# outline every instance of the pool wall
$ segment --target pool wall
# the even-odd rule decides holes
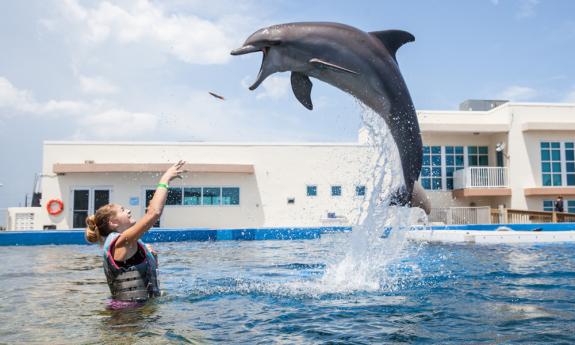
[[[414,226],[409,237],[415,240],[450,242],[476,242],[480,240],[510,242],[525,242],[572,241],[575,237],[575,223],[537,223],[533,224],[491,224],[449,225],[425,227]],[[143,240],[148,243],[161,242],[206,241],[241,240],[296,240],[315,239],[321,237],[321,234],[339,232],[349,232],[353,228],[349,226],[333,226],[327,227],[259,228],[229,229],[212,229],[204,228],[182,229],[172,229],[168,228],[154,229],[144,235]],[[0,246],[57,245],[73,245],[88,244],[84,238],[84,230],[65,230],[48,231],[38,230],[36,231],[10,231],[0,232]],[[391,229],[385,229],[382,236],[386,237],[390,233]],[[496,231],[503,227],[508,228],[512,231]]]
[[[351,227],[323,227],[311,228],[295,227],[293,228],[256,228],[234,229],[209,229],[205,228],[183,229],[172,229],[164,228],[151,230],[143,236],[143,241],[150,243],[159,242],[205,241],[240,240],[294,240],[315,239],[320,237],[321,233],[340,232],[346,232],[351,231]],[[73,245],[88,244],[84,237],[84,230],[70,230],[42,231],[12,231],[0,232],[0,246],[54,245]]]

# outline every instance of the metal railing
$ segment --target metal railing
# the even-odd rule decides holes
[[[519,224],[542,223],[574,222],[575,222],[575,214],[571,213],[552,212],[544,211],[536,211],[512,209],[491,209],[491,219],[492,223],[512,223]]]
[[[467,168],[458,170],[454,172],[454,189],[475,188],[503,188],[508,187],[508,167],[469,167]]]
[[[430,222],[440,222],[447,225],[458,224],[489,224],[491,219],[490,209],[489,205],[484,207],[461,207],[439,208],[432,208],[431,212],[428,218]]]

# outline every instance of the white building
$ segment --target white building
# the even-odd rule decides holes
[[[137,218],[142,216],[160,175],[168,167],[167,163],[183,159],[188,162],[188,172],[183,179],[172,184],[168,203],[160,222],[160,227],[197,227],[222,228],[349,225],[357,222],[361,207],[372,191],[373,169],[376,158],[374,151],[367,143],[366,132],[361,132],[357,143],[289,144],[206,143],[94,142],[44,142],[42,181],[42,207],[8,209],[8,229],[41,229],[47,227],[66,229],[84,226],[85,217],[100,206],[109,202],[127,205]],[[561,194],[565,199],[566,211],[575,212],[575,104],[508,103],[504,101],[465,101],[461,107],[489,110],[433,111],[418,111],[424,146],[424,162],[420,181],[427,190],[434,208],[461,206],[482,206],[537,210],[551,210],[555,197]],[[52,200],[59,200],[63,203],[62,213],[48,215],[47,204]],[[60,206],[52,201],[52,211]]]

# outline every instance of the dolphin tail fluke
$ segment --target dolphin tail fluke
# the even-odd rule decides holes
[[[418,181],[415,181],[411,195],[411,198],[405,186],[403,186],[392,194],[390,201],[390,205],[396,205],[403,206],[407,205],[411,207],[417,207],[423,209],[425,213],[429,215],[431,211],[431,205],[430,200],[428,196],[423,188]]]
[[[418,207],[424,210],[426,214],[430,214],[431,210],[431,206],[430,199],[423,188],[417,180],[414,184],[413,189],[411,201],[411,207]]]

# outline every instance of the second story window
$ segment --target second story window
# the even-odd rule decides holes
[[[441,146],[423,146],[423,158],[421,174],[421,183],[424,189],[433,190],[442,190],[442,167]]]
[[[488,146],[468,146],[468,166],[488,166]]]
[[[446,183],[446,187],[449,191],[453,189],[453,173],[457,170],[464,169],[464,146],[445,146],[445,161]]]
[[[560,142],[541,142],[540,146],[541,148],[541,161],[542,183],[543,186],[562,186],[561,151],[561,147]]]

